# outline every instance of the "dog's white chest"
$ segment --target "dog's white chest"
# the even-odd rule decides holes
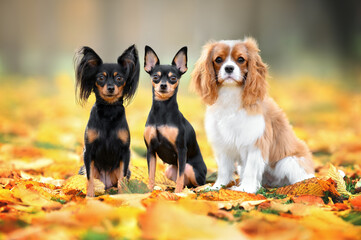
[[[238,147],[248,146],[255,143],[255,141],[263,135],[265,127],[265,122],[262,114],[252,115],[248,114],[245,109],[241,108],[241,90],[237,87],[222,87],[219,91],[219,95],[216,103],[208,107],[206,112],[205,125],[208,137],[211,142],[222,145]]]

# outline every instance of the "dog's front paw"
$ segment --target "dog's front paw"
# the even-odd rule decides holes
[[[208,186],[205,188],[203,189],[206,191],[217,191],[221,189],[223,187],[221,185],[215,184],[212,186]]]
[[[231,190],[243,192],[252,193],[256,193],[258,189],[258,187],[257,186],[253,186],[249,184],[242,184],[239,186],[234,186],[230,188]]]
[[[88,190],[86,196],[89,197],[95,197],[95,195],[94,190]]]
[[[153,191],[155,186],[155,184],[153,183],[149,183],[148,185],[148,189],[151,191]]]

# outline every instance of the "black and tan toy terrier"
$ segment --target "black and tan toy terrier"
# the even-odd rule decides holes
[[[139,72],[140,68],[138,54],[134,45],[132,45],[118,58],[117,63],[110,64],[104,63],[100,57],[90,47],[82,47],[76,58],[76,90],[79,90],[79,100],[83,102],[87,100],[93,91],[96,97],[96,101],[91,111],[90,116],[85,132],[84,164],[88,181],[87,188],[87,196],[94,197],[94,178],[100,179],[104,184],[106,189],[110,187],[116,186],[120,189],[124,176],[130,177],[129,165],[130,159],[130,135],[125,113],[125,109],[123,103],[128,101],[135,95],[139,80]]]
[[[147,120],[144,134],[144,138],[147,149],[147,157],[149,180],[149,189],[153,190],[155,184],[156,156],[158,155],[165,163],[170,164],[165,173],[166,177],[176,182],[176,187],[175,192],[181,192],[185,185],[191,187],[205,184],[207,169],[202,157],[196,138],[195,130],[178,109],[177,98],[178,85],[181,77],[187,70],[187,46],[180,49],[174,58],[171,65],[160,65],[159,59],[154,51],[149,46],[145,46],[145,57],[144,70],[151,76],[153,96],[153,103]]]

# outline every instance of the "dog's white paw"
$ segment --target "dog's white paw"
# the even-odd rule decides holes
[[[231,190],[243,192],[252,193],[256,193],[258,189],[258,187],[257,186],[253,186],[249,184],[242,184],[239,186],[234,186],[230,188]]]
[[[203,190],[208,191],[217,191],[222,188],[222,186],[217,184],[218,185],[214,184],[213,186],[208,186]]]

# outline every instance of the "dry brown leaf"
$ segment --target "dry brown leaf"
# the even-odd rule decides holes
[[[341,195],[335,190],[334,182],[331,180],[325,180],[317,178],[310,178],[294,184],[279,188],[276,191],[277,194],[288,195],[293,195],[291,196],[300,195],[310,195],[322,197],[324,196],[326,191],[328,191],[332,194],[333,194],[337,196]]]

